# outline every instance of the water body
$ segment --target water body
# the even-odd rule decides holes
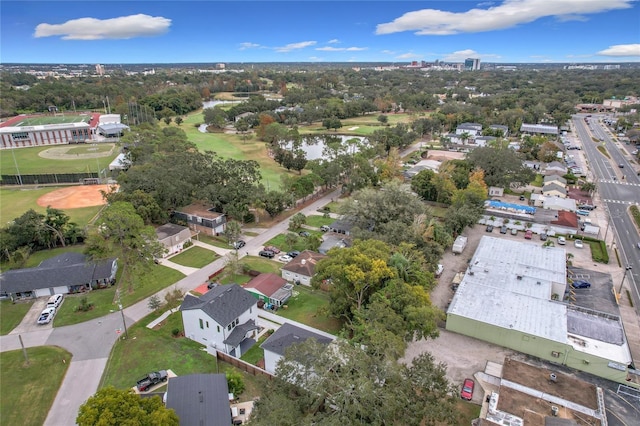
[[[305,152],[307,160],[326,159],[323,153],[325,147],[325,143],[322,139],[318,138],[316,144],[308,145],[310,144],[303,143],[300,148]],[[356,139],[360,141],[360,143],[367,143],[366,138],[362,137],[355,136],[349,135],[332,135],[340,138],[343,145],[346,145],[346,141],[353,139]],[[355,146],[348,149],[353,153],[358,151],[358,147]],[[286,147],[291,149],[291,143]]]

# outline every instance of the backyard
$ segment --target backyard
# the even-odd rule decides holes
[[[294,287],[293,295],[287,303],[286,308],[279,309],[276,314],[284,318],[290,319],[335,335],[341,330],[342,326],[341,322],[337,319],[329,315],[328,308],[330,300],[328,293],[301,285]]]
[[[179,376],[200,373],[224,373],[232,371],[241,373],[246,387],[245,392],[237,398],[241,401],[249,401],[259,395],[258,382],[257,378],[219,360],[203,351],[202,345],[184,337],[179,333],[175,336],[175,330],[183,331],[181,312],[173,313],[164,321],[152,330],[146,327],[149,322],[159,316],[159,312],[151,314],[133,326],[128,330],[129,340],[118,340],[112,349],[100,386],[102,388],[110,385],[120,389],[124,389],[132,387],[138,379],[149,372],[161,369],[169,369]]]
[[[71,360],[71,354],[61,348],[44,346],[25,349],[29,362],[25,362],[22,350],[3,352],[0,358],[0,382],[2,386],[2,392],[0,392],[0,424],[5,425],[38,426],[43,425],[52,404],[64,377]]]

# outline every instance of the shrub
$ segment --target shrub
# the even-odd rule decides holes
[[[174,328],[171,333],[173,337],[177,337],[179,336],[181,332],[180,328]]]
[[[84,312],[88,312],[89,311],[93,308],[94,304],[89,302],[87,297],[83,296],[80,300],[80,304],[77,306],[76,311]]]
[[[148,308],[154,311],[160,308],[161,304],[162,304],[158,296],[156,295],[154,295],[150,297],[148,301]]]
[[[239,372],[226,372],[226,376],[228,384],[229,392],[233,394],[235,399],[242,394],[245,389],[245,385],[242,376]]]

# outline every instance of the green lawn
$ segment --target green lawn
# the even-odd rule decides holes
[[[323,225],[329,225],[335,221],[336,219],[330,217],[326,217],[318,215],[308,215],[306,221],[306,225],[318,228],[322,226]]]
[[[226,238],[222,237],[214,237],[200,233],[196,239],[204,243],[212,245],[220,248],[227,249],[233,248],[228,243]]]
[[[103,316],[119,309],[115,301],[115,294],[116,286],[107,288],[95,290],[82,294],[67,295],[64,302],[61,306],[54,319],[54,326],[58,327],[83,322]],[[132,294],[125,289],[121,291],[121,302],[124,308],[146,298],[182,279],[186,276],[179,271],[160,265],[154,265],[150,272],[146,273],[136,285]],[[81,298],[86,296],[89,302],[94,304],[92,310],[85,312],[76,312],[77,305],[79,306]]]
[[[73,173],[96,172],[99,164],[102,169],[113,161],[119,153],[117,149],[114,150],[112,155],[98,158],[64,159],[52,159],[40,157],[39,153],[48,149],[61,146],[50,146],[35,147],[3,150],[3,154],[0,158],[0,168],[3,174],[16,174],[16,163],[21,174],[62,173]],[[75,153],[94,153],[93,149],[98,147],[90,144],[85,144],[71,149],[76,149]],[[107,146],[113,146],[111,143]]]
[[[264,358],[264,350],[260,346],[269,336],[264,335],[259,338],[256,344],[252,347],[247,352],[242,355],[241,359],[246,362],[255,365]]]
[[[2,388],[0,395],[0,425],[41,426],[44,422],[57,393],[71,360],[71,353],[57,347],[35,347],[27,349],[29,364],[25,363],[22,350],[4,352],[0,358],[0,381]]]
[[[337,334],[341,329],[342,325],[339,320],[328,315],[325,311],[328,307],[329,303],[329,295],[325,292],[321,290],[317,290],[301,285],[294,287],[294,294],[287,303],[288,307],[279,309],[276,314],[285,318],[291,319],[332,334]]]
[[[15,303],[9,300],[0,302],[0,335],[6,335],[20,323],[33,304],[33,300],[25,301],[19,301]]]
[[[113,386],[120,389],[125,389],[133,386],[139,378],[151,371],[162,369],[169,369],[179,376],[200,373],[223,373],[229,371],[237,371],[242,374],[246,388],[244,393],[238,397],[242,401],[248,401],[259,395],[258,386],[258,379],[237,369],[230,365],[220,361],[203,351],[203,346],[184,337],[173,337],[172,330],[177,329],[183,330],[181,313],[177,312],[171,315],[153,331],[145,326],[159,314],[152,314],[133,326],[128,331],[129,339],[117,341],[112,350],[102,379],[100,387]]]
[[[197,246],[192,246],[187,249],[182,251],[182,253],[172,257],[170,261],[184,266],[196,268],[201,268],[216,260],[219,256],[213,251]]]
[[[534,181],[533,181],[529,184],[533,185],[531,186],[542,187],[544,183],[544,178],[542,175],[538,174],[536,174]]]
[[[304,230],[308,232],[312,235],[316,235],[321,237],[323,233],[319,231],[315,231],[303,229],[299,229],[292,233],[296,233],[297,239],[293,246],[289,246],[286,241],[286,234],[279,234],[274,237],[265,243],[265,246],[270,245],[274,246],[285,252],[288,251],[295,250],[302,251],[308,249],[305,238],[297,235],[298,231]]]
[[[47,187],[45,188],[32,189],[8,188],[0,188],[0,223],[6,223],[11,221],[20,216],[30,209],[43,214],[46,212],[46,207],[42,207],[37,204],[37,199],[41,196],[50,192],[60,189],[60,187]],[[98,213],[102,206],[95,206],[80,208],[63,210],[70,217],[70,221],[76,223],[82,227],[86,226],[91,219]],[[4,158],[3,154],[0,158]]]
[[[272,260],[260,257],[246,256],[240,262],[241,265],[247,265],[249,269],[258,271],[264,273],[274,273],[279,275],[282,263]],[[251,280],[251,276],[242,273],[234,275],[226,275],[223,273],[218,280],[221,284],[228,284],[235,283],[241,285]]]
[[[84,116],[76,115],[58,115],[54,116],[50,115],[44,115],[42,116],[26,117],[13,126],[20,127],[33,126],[51,124],[57,124],[74,123],[83,122],[90,123],[91,115],[82,115]]]

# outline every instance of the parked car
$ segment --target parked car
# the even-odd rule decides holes
[[[271,251],[265,250],[261,250],[258,254],[259,256],[271,259],[272,258],[275,256],[275,253]]]
[[[579,239],[576,239],[574,242],[574,246],[577,248],[583,248],[583,241]]]
[[[524,195],[520,195],[519,200],[521,201],[525,201],[526,199]]]
[[[47,308],[52,307],[57,309],[59,307],[63,300],[63,295],[61,294],[56,294],[52,296],[51,296],[48,301],[46,306]]]
[[[234,248],[235,249],[237,250],[245,246],[246,244],[247,243],[243,240],[239,240],[235,242],[232,245]]]
[[[47,324],[51,322],[55,316],[56,312],[56,308],[52,307],[46,307],[41,313],[37,321],[37,324]]]
[[[218,286],[219,285],[221,285],[217,282],[209,282],[207,285],[207,287],[209,290],[214,288]]]
[[[579,209],[575,212],[579,215],[584,216],[589,216],[590,212],[591,211]]]
[[[301,237],[305,237],[305,238],[310,236],[310,233],[306,231],[300,231],[299,234]]]
[[[324,232],[328,232],[330,228],[329,227],[328,225],[322,225],[320,228],[321,231]]]
[[[486,230],[486,232],[490,232],[489,233],[493,231],[494,228],[493,225],[487,225]]]
[[[276,254],[278,254],[282,251],[281,250],[273,246],[265,246],[264,249],[266,251],[271,251]]]
[[[461,392],[461,398],[469,401],[472,400],[475,383],[472,379],[468,378],[464,380]]]
[[[293,258],[297,257],[300,253],[299,251],[291,251],[286,254]]]
[[[533,233],[531,230],[526,230],[525,233],[524,238],[526,239],[530,239],[528,240],[532,239]]]
[[[292,260],[293,258],[290,256],[286,254],[279,256],[278,260],[284,262],[288,262]]]
[[[511,235],[517,235],[518,231],[516,228],[512,228],[514,229],[511,229]]]
[[[566,243],[566,241],[565,237],[561,236],[559,236],[557,240],[558,244],[563,245],[567,244]]]
[[[136,386],[139,391],[142,392],[149,390],[153,386],[157,384],[162,382],[166,382],[168,378],[167,370],[161,370],[156,372],[152,372],[148,374],[143,378],[137,381]]]
[[[619,166],[619,168],[624,168],[624,164],[620,163]]]
[[[592,284],[587,281],[583,280],[578,280],[576,281],[575,281],[570,285],[574,288],[578,289],[585,288],[590,288]]]
[[[502,225],[504,226],[501,226],[500,233],[502,234],[506,234],[508,231],[508,227],[506,225]]]
[[[545,241],[546,241],[548,237],[546,233],[541,233],[540,236],[540,240]]]
[[[580,204],[579,206],[578,204],[578,209],[583,210],[591,211],[595,209],[596,207],[597,206],[586,204]]]
[[[436,277],[439,277],[442,273],[444,269],[444,266],[442,264],[438,264],[437,267],[435,274]]]

